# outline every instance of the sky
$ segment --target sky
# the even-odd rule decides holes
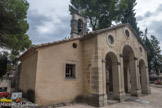
[[[27,33],[32,41],[33,44],[37,44],[49,42],[58,40],[63,39],[70,36],[70,22],[71,18],[70,13],[68,7],[69,9],[70,0],[26,0],[29,2],[30,6],[28,11],[27,18],[29,25],[29,29]],[[136,0],[137,4],[135,8],[136,15],[138,26],[141,30],[145,31],[145,28],[148,28],[148,35],[155,35],[158,39],[160,42],[161,50],[162,48],[162,0]]]

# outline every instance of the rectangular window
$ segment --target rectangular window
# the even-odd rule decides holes
[[[76,77],[76,65],[74,64],[66,64],[65,77],[67,79],[75,79]]]

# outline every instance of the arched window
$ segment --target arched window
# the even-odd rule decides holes
[[[83,29],[83,22],[80,18],[78,21],[78,34],[82,33]]]

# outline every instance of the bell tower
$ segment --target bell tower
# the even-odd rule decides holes
[[[75,38],[81,36],[86,35],[87,31],[87,27],[86,29],[87,25],[87,19],[86,21],[87,17],[78,13],[71,13],[72,17],[71,24],[71,38]]]

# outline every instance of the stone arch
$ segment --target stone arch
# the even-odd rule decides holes
[[[137,91],[136,91],[137,89],[137,84],[138,86],[137,81],[138,80],[136,76],[137,76],[136,69],[136,64],[135,60],[138,58],[135,57],[135,53],[133,49],[130,45],[125,45],[123,48],[122,52],[122,56],[123,60],[122,58],[123,66],[122,65],[123,69],[124,85],[124,89],[125,93],[131,93],[133,95],[137,95]]]
[[[145,63],[144,59],[140,59],[139,62],[139,67],[138,65],[139,69],[139,77],[140,81],[139,79],[140,83],[141,89],[142,94],[148,94],[149,93],[149,89],[148,86],[149,88],[148,84],[149,86],[148,82],[149,80],[148,79],[148,75],[146,67],[147,69],[146,65],[146,61]]]
[[[116,54],[110,51],[110,52],[107,53],[105,57],[105,66],[106,82],[106,90],[107,98],[110,99],[114,99],[117,98],[115,99],[119,98],[115,96],[117,94],[119,90],[119,79],[118,75],[119,77],[118,63],[118,59]]]
[[[120,59],[119,61],[119,56],[116,55],[118,55],[116,51],[112,49],[107,49],[106,51],[105,49],[103,56],[103,60],[105,60],[107,54],[111,52],[112,53],[117,57],[117,60],[119,63]]]
[[[132,50],[134,54],[135,58],[137,55],[135,52],[135,49],[133,45],[128,41],[126,41],[122,43],[120,50],[120,52],[123,52],[123,50],[125,46],[129,46]]]

